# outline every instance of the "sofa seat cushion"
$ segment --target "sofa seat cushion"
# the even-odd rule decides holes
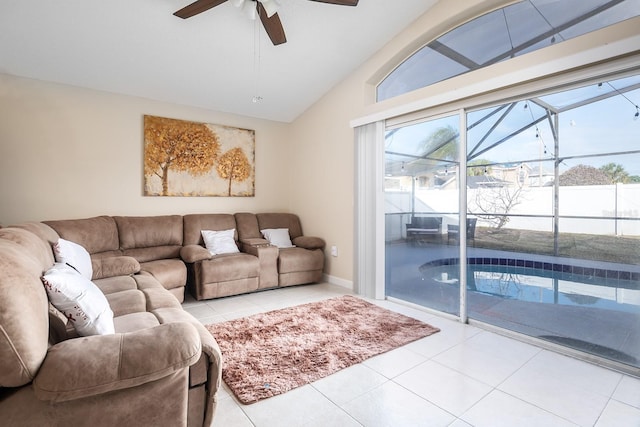
[[[118,276],[101,279],[97,279],[93,281],[98,287],[105,295],[128,290],[133,290],[137,289],[136,280],[131,276]]]
[[[292,248],[280,249],[278,261],[278,270],[280,274],[305,271],[318,270],[322,270],[324,265],[324,253],[320,250],[310,250],[296,247]]]
[[[144,312],[146,311],[146,299],[144,293],[139,290],[127,290],[108,294],[106,297],[113,312],[115,317],[117,317],[131,313]]]
[[[181,308],[181,304],[172,293],[163,288],[149,288],[145,289],[141,289],[146,299],[146,305],[148,311],[154,310],[160,308]]]
[[[185,264],[178,258],[173,259],[163,259],[140,263],[141,270],[150,274],[167,289],[171,289],[180,287],[184,287],[187,277],[187,272]]]
[[[196,273],[199,277],[199,283],[203,284],[223,282],[249,278],[258,277],[259,273],[259,259],[255,256],[243,253],[237,253],[235,254],[224,254],[215,256],[208,260],[204,260],[196,264]]]
[[[140,271],[140,266],[138,261],[134,257],[120,256],[113,256],[115,257],[95,258],[92,259],[93,279],[99,279],[120,276],[125,276],[137,273]]]
[[[160,323],[157,318],[151,312],[140,312],[136,313],[131,313],[114,318],[114,322],[116,333],[125,333],[132,332],[160,325]]]

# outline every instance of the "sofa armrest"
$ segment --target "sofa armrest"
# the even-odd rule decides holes
[[[322,238],[310,236],[300,236],[293,239],[292,243],[296,246],[307,249],[323,249],[325,246],[325,242]]]
[[[140,264],[135,258],[128,256],[116,256],[114,257],[110,257],[94,259],[91,260],[92,263],[93,273],[92,279],[99,279],[134,274],[140,272]]]
[[[181,248],[180,252],[180,256],[184,262],[188,263],[192,263],[212,258],[211,253],[205,247],[198,245],[193,244],[191,245],[187,245]]]
[[[33,383],[35,394],[40,400],[56,402],[67,401],[133,387],[160,379],[195,363],[201,355],[202,347],[200,337],[195,327],[187,322],[165,324],[129,333],[92,336],[68,340],[51,347]]]
[[[278,278],[277,263],[279,251],[277,247],[270,244],[268,240],[260,238],[241,239],[241,251],[258,257],[260,262],[259,285],[259,289],[263,289],[278,286]]]
[[[258,253],[252,253],[252,249],[255,252],[255,248],[262,247],[266,247],[270,246],[269,241],[263,238],[249,238],[245,239],[240,239],[240,248],[242,252],[251,253],[256,256]]]

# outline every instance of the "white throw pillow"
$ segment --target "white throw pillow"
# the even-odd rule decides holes
[[[215,255],[231,253],[238,253],[239,251],[234,239],[235,229],[221,231],[203,230],[201,232],[206,247],[212,255]]]
[[[113,313],[105,296],[96,285],[67,264],[57,263],[44,274],[42,280],[51,303],[67,317],[77,331],[79,335],[83,336],[111,334],[115,333],[114,328]]]
[[[53,246],[54,254],[56,261],[60,263],[65,263],[73,267],[85,277],[90,280],[92,277],[93,272],[90,254],[88,252],[84,247],[76,243],[60,238]]]
[[[290,237],[289,232],[287,228],[282,228],[278,229],[266,229],[260,230],[266,240],[268,240],[270,244],[274,245],[280,248],[288,248],[295,247],[292,243]]]

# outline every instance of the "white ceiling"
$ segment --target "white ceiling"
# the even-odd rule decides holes
[[[26,77],[220,111],[285,122],[292,121],[437,1],[433,0],[361,0],[357,7],[338,6],[303,0],[281,0],[279,13],[288,42],[274,47],[258,21],[250,21],[230,1],[185,21],[172,15],[191,0],[1,0],[0,5],[0,73]],[[258,103],[251,102],[256,94],[264,99]],[[259,39],[259,49],[254,50],[254,39]]]

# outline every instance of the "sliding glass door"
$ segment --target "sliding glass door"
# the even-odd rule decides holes
[[[459,164],[458,159],[460,148],[459,115],[452,115],[388,128],[385,133],[385,176],[384,183],[385,205],[385,250],[386,292],[388,296],[452,314],[458,315],[460,306],[457,270],[434,277],[427,273],[432,263],[447,260],[452,264],[457,264],[458,257],[459,187]]]
[[[385,295],[450,314],[490,324],[607,359],[622,366],[640,367],[640,145],[640,122],[637,104],[640,100],[640,74],[619,77],[446,115],[387,126],[385,133]],[[460,152],[466,156],[461,163]]]

